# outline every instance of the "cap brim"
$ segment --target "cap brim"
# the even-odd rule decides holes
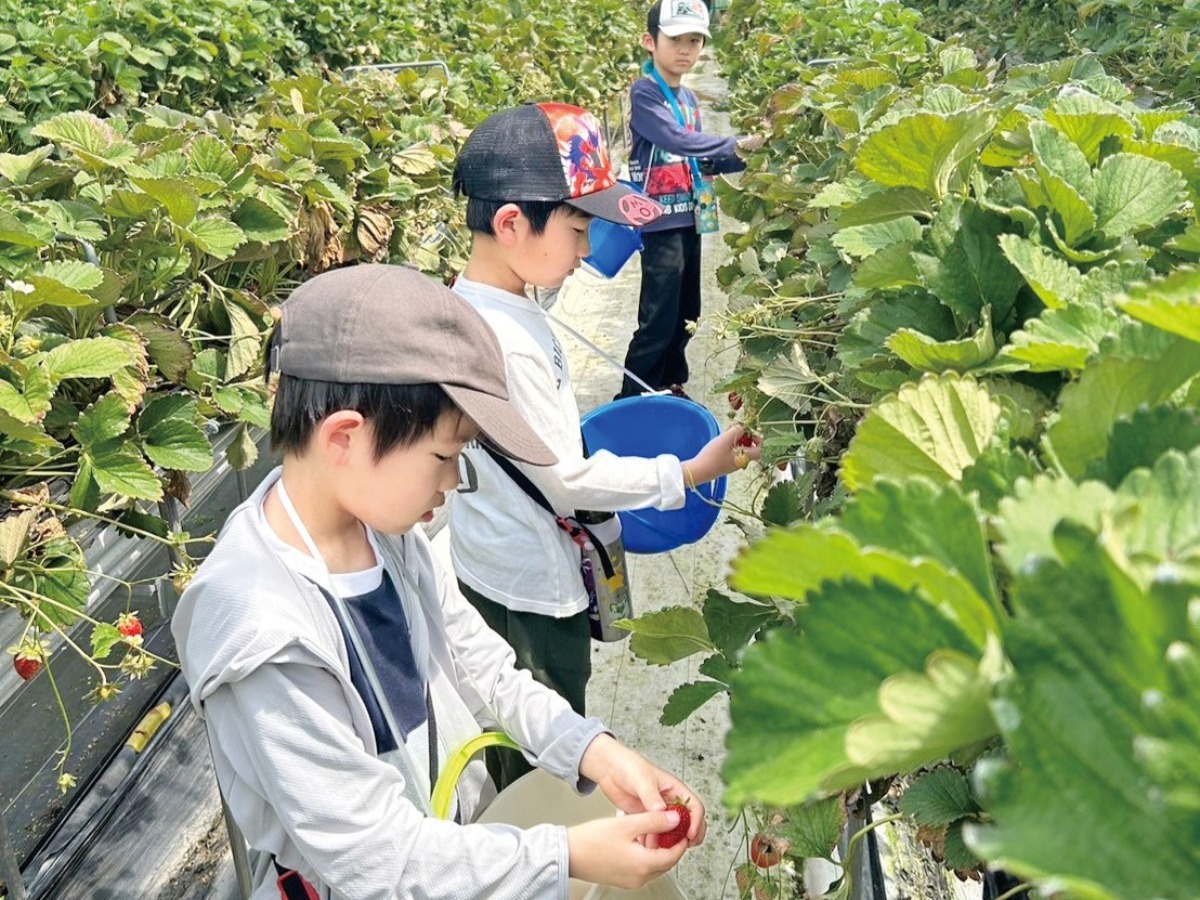
[[[558,460],[556,456],[541,440],[508,401],[482,392],[459,386],[442,385],[450,399],[478,426],[488,442],[505,455],[522,462],[540,466],[554,465]]]
[[[684,23],[686,24],[667,26],[660,25],[659,30],[662,34],[672,38],[681,36],[687,34],[700,34],[711,40],[712,35],[707,27]]]
[[[662,216],[665,211],[660,204],[625,184],[617,182],[614,186],[576,198],[567,199],[564,202],[592,216],[622,225],[640,227],[649,224]]]

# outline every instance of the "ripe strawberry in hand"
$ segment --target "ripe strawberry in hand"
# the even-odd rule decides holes
[[[120,615],[117,621],[117,630],[124,637],[134,643],[140,643],[143,632],[143,627],[136,612],[134,613],[125,613]]]
[[[746,430],[736,441],[736,446],[741,447],[751,447],[759,445],[761,442],[761,438]]]
[[[677,797],[666,806],[668,811],[674,810],[679,813],[679,821],[677,825],[668,831],[658,834],[657,839],[658,848],[667,849],[673,846],[686,837],[690,827],[690,809],[688,805],[688,800]]]

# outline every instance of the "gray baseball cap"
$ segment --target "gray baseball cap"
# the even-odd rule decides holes
[[[304,379],[340,383],[385,384],[439,383],[454,403],[477,424],[487,441],[509,457],[535,465],[552,465],[558,460],[509,402],[505,363],[497,338],[485,320],[461,297],[416,270],[404,266],[363,264],[325,272],[303,283],[283,302],[272,367],[275,371]]]

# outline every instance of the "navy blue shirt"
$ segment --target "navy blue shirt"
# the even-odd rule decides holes
[[[393,582],[385,570],[379,587],[364,594],[343,599],[353,626],[374,668],[402,735],[401,741],[427,720],[426,687],[417,668],[403,605]],[[370,716],[379,755],[394,750],[399,745],[391,732],[344,622],[332,598],[322,589],[341,627],[349,658],[352,683],[362,698]]]

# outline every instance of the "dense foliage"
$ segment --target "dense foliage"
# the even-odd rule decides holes
[[[724,208],[747,224],[720,276],[732,299],[727,328],[741,339],[743,354],[731,381],[773,460],[801,454],[807,471],[766,494],[759,513],[772,528],[739,556],[729,583],[740,597],[713,590],[700,611],[672,610],[634,622],[635,650],[660,664],[705,649],[700,679],[672,696],[663,721],[679,721],[712,696],[729,691],[733,721],[724,771],[730,804],[768,804],[768,831],[792,842],[791,856],[829,855],[841,821],[836,810],[865,783],[885,787],[898,775],[899,815],[915,822],[946,866],[964,875],[1004,867],[1056,897],[1119,898],[1190,897],[1200,874],[1200,771],[1194,761],[1200,699],[1200,568],[1194,480],[1200,461],[1197,196],[1200,192],[1200,115],[1185,101],[1149,103],[1146,87],[1114,76],[1095,54],[1003,65],[976,54],[981,35],[967,29],[950,45],[930,39],[921,13],[904,5],[734,0],[723,45],[741,125],[771,136],[739,184],[722,186]],[[742,881],[771,895],[785,888],[747,864]]]
[[[460,269],[466,249],[462,204],[448,190],[454,158],[470,127],[498,108],[528,99],[575,101],[600,110],[636,73],[638,14],[619,0],[597,0],[588,4],[491,2],[468,7],[446,0],[427,3],[217,2],[0,0],[0,234],[0,614],[24,616],[23,632],[12,650],[17,675],[51,675],[54,652],[80,652],[95,674],[94,697],[108,699],[120,678],[142,676],[154,662],[141,644],[91,616],[89,601],[113,586],[94,584],[77,538],[81,521],[97,522],[171,547],[182,585],[202,548],[171,524],[170,502],[188,503],[191,476],[213,467],[212,435],[232,428],[227,460],[238,470],[255,462],[254,428],[267,424],[269,397],[262,382],[261,346],[272,324],[271,307],[305,276],[358,260],[410,262],[442,278]],[[346,72],[346,66],[409,61],[446,63],[393,72]],[[72,784],[65,752],[58,760],[64,789]]]

